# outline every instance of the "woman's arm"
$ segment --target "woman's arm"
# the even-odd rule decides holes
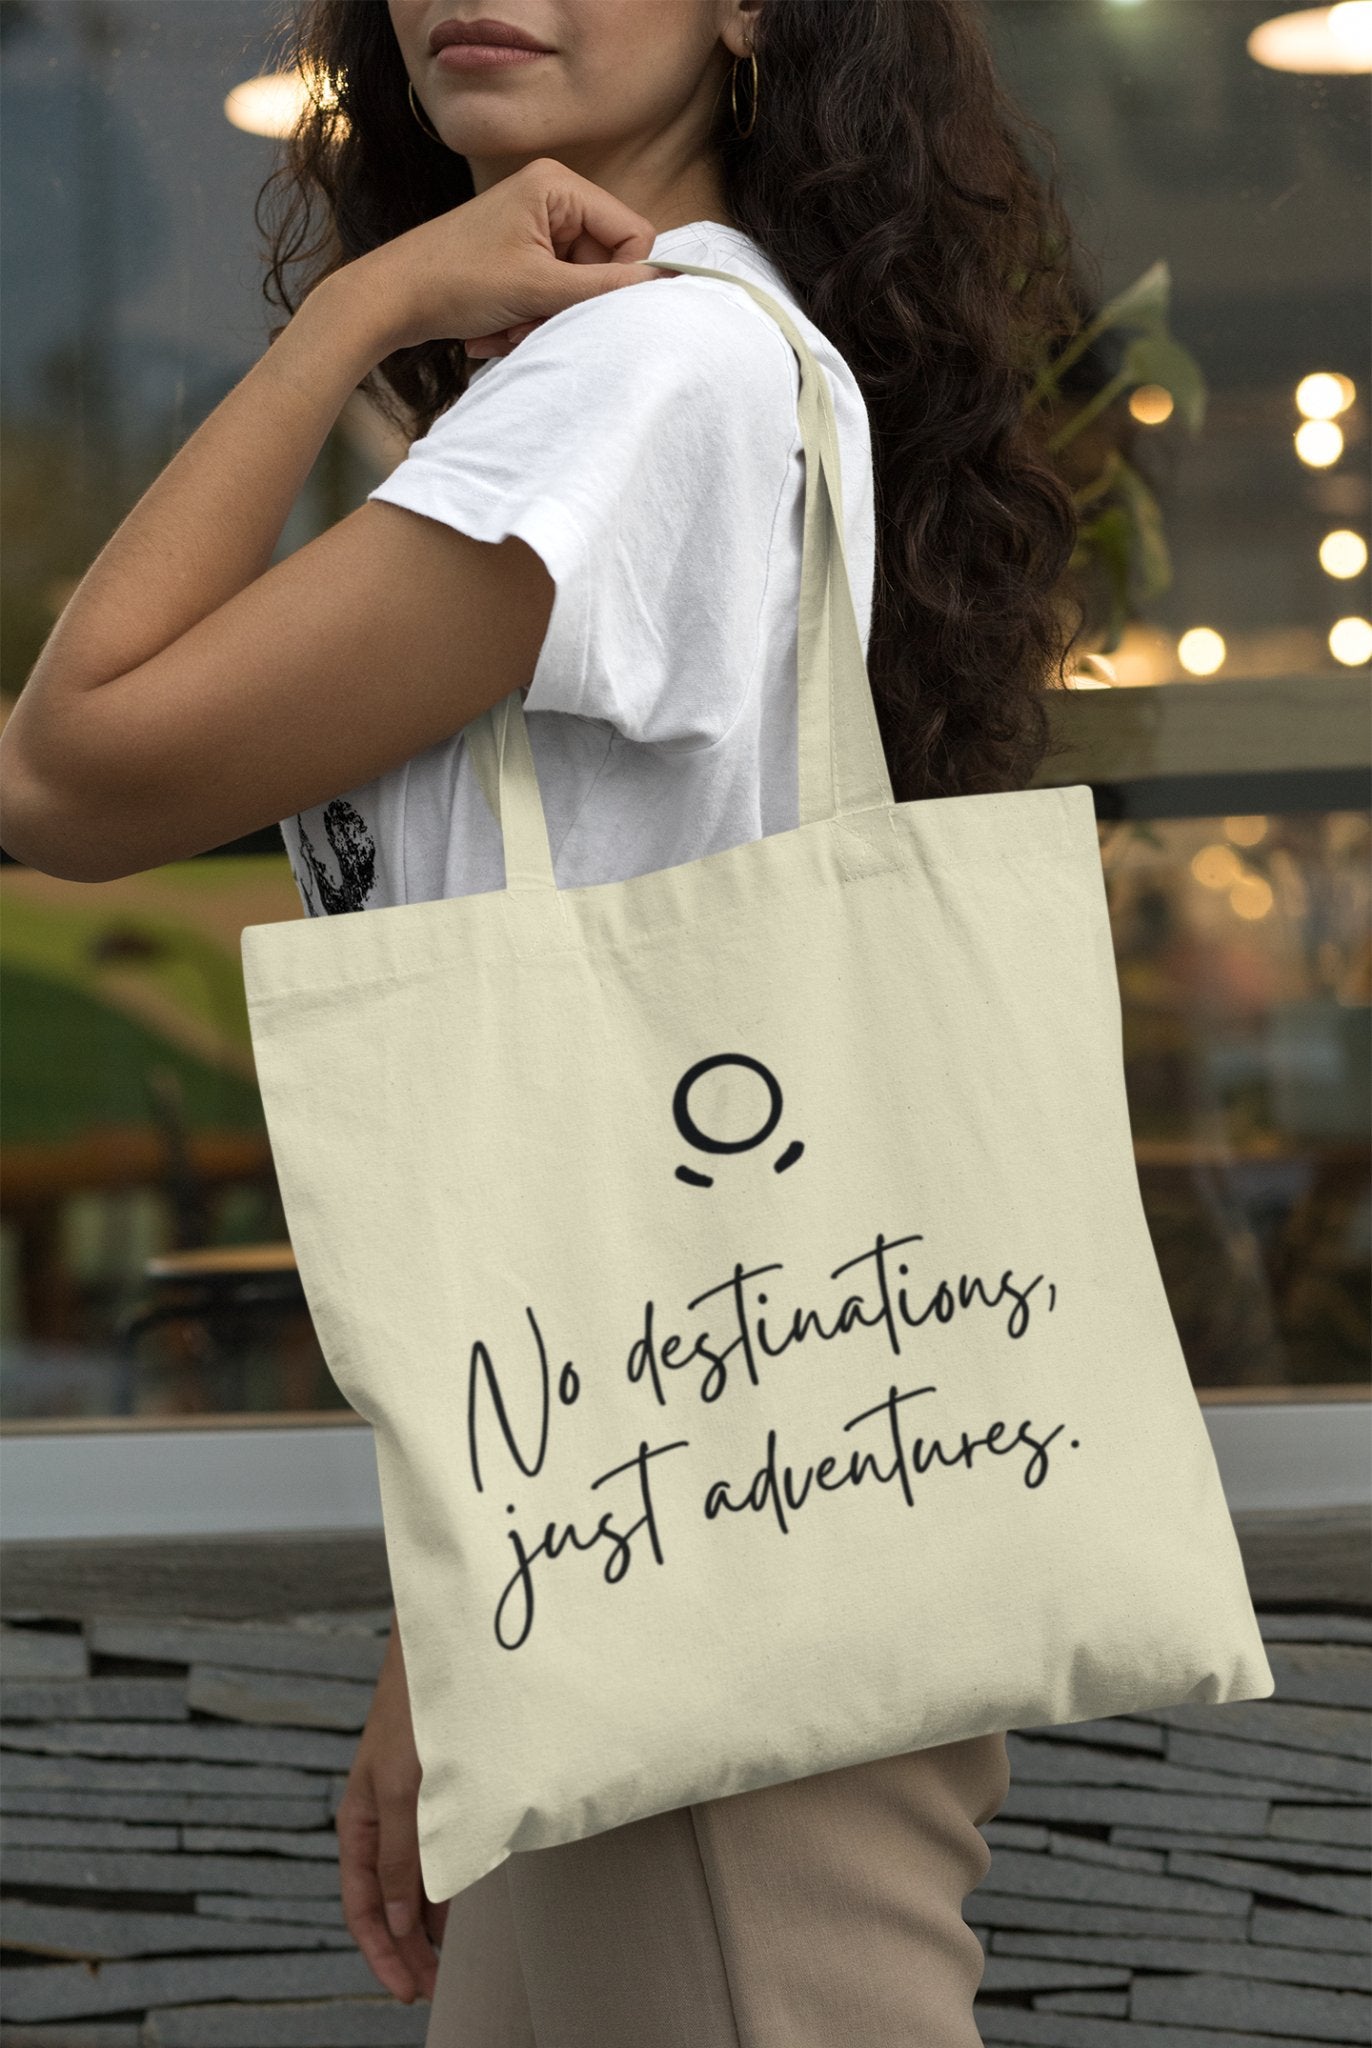
[[[72,880],[103,880],[204,851],[367,780],[460,726],[531,676],[551,606],[551,582],[536,555],[515,539],[493,548],[388,505],[367,505],[273,568],[269,560],[299,489],[343,403],[387,345],[356,296],[339,306],[326,285],[311,295],[276,342],[189,439],[106,544],[57,623],[8,722],[1,745],[4,846],[22,861]]]
[[[0,738],[0,838],[19,860],[69,880],[106,880],[215,847],[389,771],[530,681],[551,613],[554,586],[539,557],[518,538],[485,544],[397,506],[369,502],[282,562],[268,566],[291,506],[339,410],[368,370],[394,347],[434,334],[486,335],[641,278],[652,226],[561,166],[541,160],[472,201],[352,263],[312,293],[274,344],[184,445],[103,548],[57,622]],[[614,253],[617,267],[565,261],[560,252],[579,237]]]

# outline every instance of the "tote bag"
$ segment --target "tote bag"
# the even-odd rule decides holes
[[[418,1844],[426,1894],[442,1901],[518,1852],[581,1838],[661,1810],[993,1731],[1266,1696],[1274,1689],[1216,1463],[1166,1300],[1141,1203],[1123,1080],[1119,995],[1091,792],[1085,784],[894,803],[847,577],[833,398],[801,332],[768,293],[728,272],[664,263],[748,290],[795,348],[806,474],[798,648],[799,826],[627,881],[558,890],[518,691],[466,728],[504,837],[503,889],[243,930],[242,955],[258,1079],[301,1283],[333,1378],[373,1432],[390,1570],[420,1765]]]

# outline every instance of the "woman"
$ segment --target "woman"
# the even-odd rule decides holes
[[[517,687],[527,693],[530,737],[563,888],[646,873],[796,824],[795,641],[803,486],[794,352],[752,299],[723,280],[663,274],[654,257],[727,270],[760,283],[796,317],[833,387],[855,599],[897,799],[1023,786],[1048,747],[1042,691],[1061,676],[1068,642],[1057,595],[1074,536],[1071,494],[1044,461],[1028,399],[1036,357],[1075,326],[1066,221],[1026,161],[967,0],[502,0],[498,21],[451,0],[312,0],[297,20],[297,61],[336,88],[307,111],[285,162],[268,288],[291,315],[268,351],[182,448],[102,551],[56,625],[0,744],[7,847],[47,873],[95,881],[177,860],[279,821],[307,914],[328,915],[503,886],[498,833],[462,747],[462,728]],[[345,1916],[379,1980],[400,1999],[430,1998],[432,2048],[830,2048],[846,2042],[972,2048],[982,1951],[961,1910],[991,1861],[979,1831],[1008,1791],[1004,1736],[978,1738],[670,1812],[578,1842],[516,1855],[449,1903],[424,1899],[416,1843],[417,1760],[396,1627],[337,1819]],[[359,384],[414,436],[409,455],[358,511],[273,564],[286,516],[344,402]],[[296,302],[287,274],[303,261],[309,290]]]

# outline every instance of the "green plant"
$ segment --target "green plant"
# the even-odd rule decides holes
[[[1161,509],[1153,490],[1122,447],[1117,400],[1140,385],[1157,384],[1170,392],[1177,414],[1194,437],[1204,424],[1207,384],[1196,359],[1169,330],[1171,278],[1167,263],[1159,261],[1112,299],[1079,332],[1060,354],[1041,365],[1025,406],[1045,406],[1058,421],[1049,434],[1047,448],[1062,464],[1082,519],[1069,570],[1096,599],[1102,653],[1118,647],[1126,623],[1139,607],[1170,586],[1172,568]],[[1075,406],[1064,378],[1104,336],[1116,333],[1126,338],[1115,373]]]

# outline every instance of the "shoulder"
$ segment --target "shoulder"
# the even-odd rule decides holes
[[[779,327],[742,286],[711,278],[673,274],[615,288],[579,302],[546,319],[507,356],[493,360],[469,386],[468,397],[545,380],[565,370],[587,393],[599,384],[615,384],[624,396],[646,384],[680,390],[700,389],[721,398],[728,392],[749,402],[765,401],[768,394],[792,405],[798,378],[795,354]]]

